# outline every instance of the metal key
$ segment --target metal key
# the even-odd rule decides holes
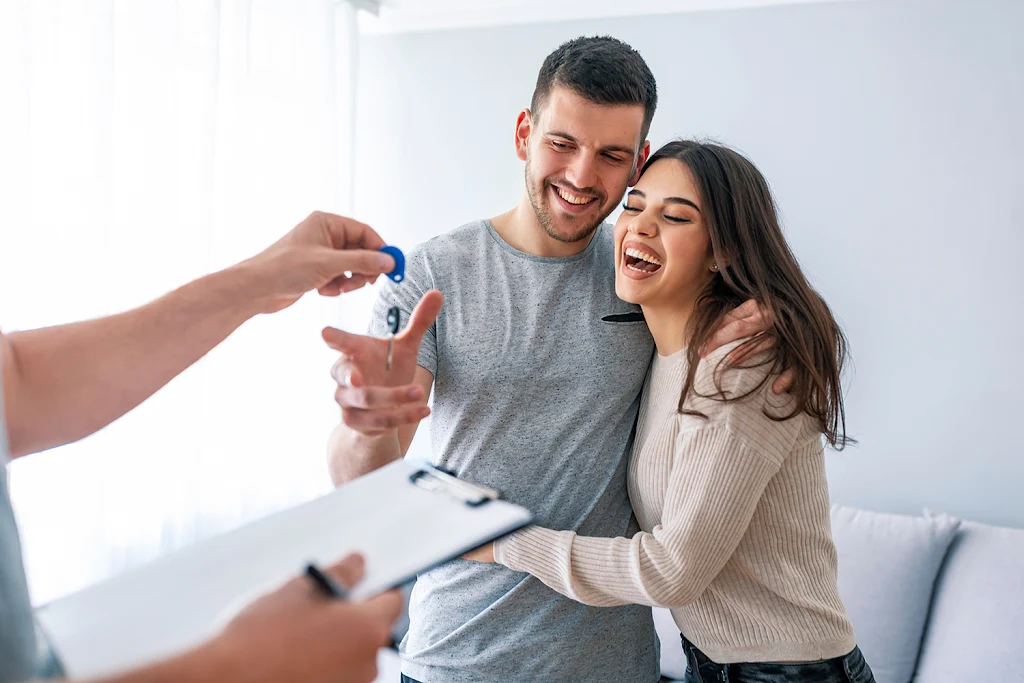
[[[401,310],[396,306],[392,306],[387,313],[387,322],[390,332],[388,337],[388,341],[386,365],[386,371],[390,371],[392,367],[394,336],[398,333],[400,326],[400,320]]]

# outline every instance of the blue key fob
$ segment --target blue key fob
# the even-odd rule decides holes
[[[392,246],[386,246],[378,250],[393,257],[395,264],[395,269],[385,275],[395,282],[399,283],[404,280],[405,262],[404,256],[399,248]]]

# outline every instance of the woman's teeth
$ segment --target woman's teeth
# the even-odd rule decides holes
[[[661,261],[654,255],[632,248],[627,248],[625,252],[627,256],[628,256],[657,265],[662,265]]]
[[[625,249],[625,264],[627,268],[634,271],[644,273],[652,273],[658,270],[662,265],[659,259],[654,255],[632,248]]]
[[[565,191],[559,187],[555,186],[555,190],[562,199],[569,203],[576,205],[583,205],[592,202],[596,198],[577,195]]]

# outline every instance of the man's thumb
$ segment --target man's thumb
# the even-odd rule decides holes
[[[444,298],[439,290],[430,290],[422,298],[414,310],[407,326],[400,336],[404,339],[412,338],[417,341],[421,341],[426,332],[436,320],[443,306]]]

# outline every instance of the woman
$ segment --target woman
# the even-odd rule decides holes
[[[768,183],[747,159],[723,146],[678,140],[663,147],[649,159],[616,224],[617,295],[641,306],[658,347],[643,395],[629,474],[630,496],[642,531],[630,538],[584,538],[572,532],[532,527],[471,556],[530,573],[560,593],[587,604],[605,606],[635,603],[669,607],[680,630],[689,664],[686,681],[865,683],[874,679],[858,648],[837,588],[837,558],[831,535],[822,435],[836,449],[847,444],[840,380],[846,339],[827,306],[808,283],[782,235]],[[772,318],[770,330],[701,358],[700,352],[726,312],[752,297]],[[792,368],[794,382],[788,394],[776,396],[769,386],[783,368]]]

